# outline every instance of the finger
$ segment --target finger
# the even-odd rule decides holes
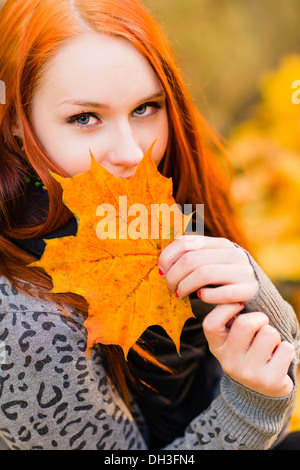
[[[290,343],[286,341],[282,341],[278,346],[274,352],[269,362],[270,366],[274,368],[276,370],[282,370],[283,374],[287,374],[288,370],[293,359],[295,355],[295,350],[294,346]]]
[[[173,289],[178,291],[180,297],[184,297],[194,291],[201,289],[205,286],[220,285],[224,284],[228,285],[245,283],[250,282],[256,282],[253,270],[250,264],[240,266],[228,264],[224,265],[222,264],[208,265],[197,267],[192,272],[188,273],[190,266],[182,267],[182,269],[178,266],[181,260],[179,260],[169,271],[166,276],[167,283],[170,290],[173,291]],[[221,302],[224,303],[231,303],[232,299],[227,302]]]
[[[254,298],[257,293],[259,289],[259,285],[257,281],[252,282],[243,283],[235,284],[230,284],[221,286],[213,287],[204,287],[200,289],[198,296],[205,302],[211,304],[236,303],[239,302],[246,302]]]
[[[224,305],[219,305],[212,310],[205,318],[202,325],[204,333],[208,342],[210,348],[212,352],[219,348],[223,345],[227,338],[229,330],[227,326],[231,319],[237,315],[242,311],[244,306],[240,304],[226,304]]]
[[[288,372],[291,363],[295,355],[295,349],[292,344],[286,341],[282,341],[275,351],[271,359],[266,367],[268,369],[269,375],[274,379],[271,379],[271,386],[273,382],[273,396],[281,397],[290,394],[294,388],[294,384],[291,378],[289,377]]]
[[[270,322],[267,315],[262,312],[252,312],[238,315],[230,329],[226,343],[227,348],[231,350],[232,356],[238,355],[245,354],[249,351],[255,337],[262,328]]]
[[[268,324],[260,329],[257,333],[251,345],[249,352],[254,359],[260,362],[268,363],[272,357],[275,350],[281,343],[281,338],[279,332],[274,328]]]
[[[238,265],[250,267],[253,272],[253,268],[251,266],[247,257],[245,259],[244,253],[237,249],[234,246],[231,250],[231,248],[223,249],[225,248],[207,249],[206,248],[200,249],[187,251],[182,254],[176,263],[179,271],[184,271],[187,267],[191,272],[198,268],[214,265],[232,265],[236,266]],[[173,268],[171,266],[170,270]]]
[[[231,247],[235,247],[237,248],[231,241],[225,238],[221,237],[212,237],[200,235],[191,234],[187,234],[179,237],[175,240],[183,240],[187,242],[187,244],[190,240],[192,241],[196,241],[196,238],[202,238],[202,246],[207,249],[226,248]]]
[[[183,235],[175,240],[163,250],[160,256],[159,261],[159,266],[163,273],[167,273],[172,265],[185,253],[192,251],[205,249],[220,248],[224,248],[235,247],[229,240],[221,238],[208,237],[199,235]]]
[[[206,237],[200,236],[187,236],[185,235],[175,240],[163,250],[159,258],[159,267],[162,273],[166,274],[173,265],[180,259],[182,255],[190,251],[199,250],[203,248],[204,238]]]

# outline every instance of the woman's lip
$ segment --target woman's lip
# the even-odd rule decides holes
[[[134,173],[128,176],[122,176],[124,175],[119,176],[119,178],[126,179],[127,179],[131,178],[134,174]]]

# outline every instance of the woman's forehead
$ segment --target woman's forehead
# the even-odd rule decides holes
[[[58,51],[45,67],[40,93],[48,95],[58,105],[71,100],[95,102],[100,100],[100,104],[107,105],[113,104],[115,96],[119,103],[121,98],[127,101],[131,99],[139,100],[159,92],[161,88],[157,76],[148,61],[134,45],[124,38],[108,36],[100,33],[84,33],[70,41]]]

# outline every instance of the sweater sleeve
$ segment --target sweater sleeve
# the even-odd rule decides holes
[[[86,338],[81,319],[75,316],[70,319],[54,304],[29,298],[12,288],[8,281],[0,277],[0,343],[2,354],[0,373],[0,436],[10,449],[29,450],[33,449],[56,450],[147,450],[146,432],[141,431],[145,425],[134,404],[132,412],[128,409],[111,383],[102,364],[99,348],[92,349],[90,358],[86,360]],[[295,397],[295,390],[289,396],[277,399],[263,396],[245,388],[224,375],[221,382],[220,393],[207,410],[191,422],[183,436],[179,437],[165,448],[169,450],[266,449],[273,444],[286,425]],[[284,302],[268,279],[259,271],[261,289],[259,294],[246,308],[269,308],[268,313],[273,321],[282,325],[281,333],[293,340],[297,337],[297,323],[290,307]],[[266,299],[270,294],[272,288],[277,297],[270,306]],[[295,380],[295,365],[291,369],[291,375]],[[280,322],[280,312],[285,318]]]
[[[211,404],[204,414],[196,418],[189,426],[184,436],[176,440],[168,449],[177,448],[194,449],[201,448],[208,449],[245,450],[250,449],[261,450],[270,449],[284,435],[289,423],[296,397],[296,383],[298,359],[296,354],[299,347],[299,330],[297,318],[292,307],[282,297],[274,285],[250,254],[246,252],[252,265],[260,286],[259,291],[254,298],[244,303],[245,307],[244,312],[261,311],[269,316],[270,322],[280,333],[282,338],[295,346],[296,353],[289,369],[289,374],[295,385],[293,391],[287,396],[279,398],[266,397],[244,387],[233,380],[226,374],[222,377],[220,387],[220,394]]]

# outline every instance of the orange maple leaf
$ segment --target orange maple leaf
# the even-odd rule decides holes
[[[63,189],[63,201],[78,219],[78,232],[75,236],[46,240],[46,248],[41,260],[30,265],[43,268],[52,277],[53,293],[62,293],[71,292],[83,296],[89,304],[88,317],[84,324],[88,332],[87,357],[91,347],[96,343],[121,345],[126,358],[129,350],[149,326],[156,325],[162,326],[174,342],[179,353],[181,331],[187,319],[194,316],[191,309],[189,298],[180,300],[168,290],[166,280],[159,275],[158,260],[161,251],[178,236],[183,233],[190,219],[179,210],[172,196],[172,180],[164,177],[159,173],[151,158],[153,145],[151,146],[132,177],[128,179],[117,178],[106,170],[91,156],[91,167],[88,172],[71,178],[63,178],[52,173],[53,177],[60,183]],[[158,209],[165,203],[168,208],[173,207],[174,220],[170,218],[170,212],[161,213]],[[178,230],[174,219],[180,220],[182,224]],[[139,217],[134,217],[134,212],[139,212]],[[169,230],[163,230],[163,226],[169,226]],[[157,227],[159,227],[159,238],[157,238]]]

